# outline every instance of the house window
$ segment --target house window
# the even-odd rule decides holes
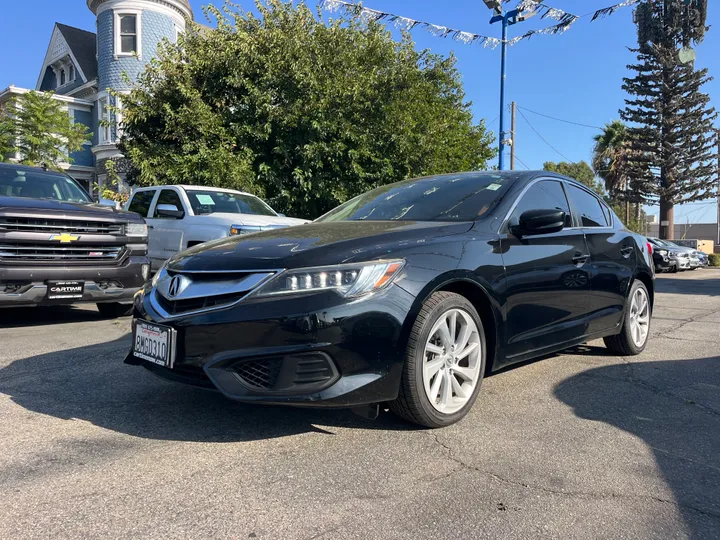
[[[60,72],[60,79],[59,86],[62,86],[66,84],[66,73],[65,69],[61,69]]]
[[[121,13],[115,12],[115,52],[116,56],[130,56],[136,54],[141,55],[141,40],[140,13]]]
[[[110,108],[110,96],[102,97],[98,102],[98,119],[99,143],[103,144],[112,142],[112,127],[111,123],[112,119]]]
[[[75,80],[75,69],[73,65],[70,65],[69,68],[69,81],[71,81],[71,82]]]

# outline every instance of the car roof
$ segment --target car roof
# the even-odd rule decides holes
[[[184,185],[182,184],[175,184],[171,185],[145,186],[144,187],[138,188],[134,191],[143,191],[153,189],[159,189],[175,187],[184,189],[186,191],[203,191],[210,190],[227,193],[240,194],[253,197],[257,197],[258,196],[245,192],[226,188],[222,188],[210,186]]]
[[[11,163],[0,163],[0,168],[12,169],[16,171],[20,171],[42,173],[60,175],[68,176],[65,172],[42,168],[43,167],[36,167],[30,166]]]

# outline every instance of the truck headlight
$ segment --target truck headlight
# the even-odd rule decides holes
[[[381,289],[389,285],[397,276],[405,264],[405,260],[388,260],[363,263],[336,265],[332,266],[287,270],[279,274],[255,291],[254,296],[262,297],[324,291],[332,290],[345,297],[353,297]]]
[[[230,229],[230,236],[241,235],[248,234],[265,230],[265,227],[259,226],[237,225],[232,225]]]
[[[126,225],[125,232],[126,236],[131,237],[147,237],[148,233],[148,229],[146,223],[130,223]]]

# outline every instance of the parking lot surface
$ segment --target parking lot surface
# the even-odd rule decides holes
[[[487,377],[474,409],[462,423],[437,431],[415,429],[385,412],[373,422],[346,412],[248,406],[228,401],[218,394],[160,381],[142,369],[121,363],[130,344],[130,320],[102,321],[94,308],[5,310],[0,317],[0,538],[166,538],[291,539],[660,538],[720,538],[720,269],[660,276],[651,338],[645,354],[629,359],[609,356],[600,341]]]

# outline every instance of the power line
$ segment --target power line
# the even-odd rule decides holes
[[[534,111],[518,105],[518,108],[522,109],[526,111],[546,118],[565,123],[583,127],[600,130],[601,132],[604,128],[598,126],[590,125],[585,124],[571,121],[558,118]]]
[[[522,110],[517,110],[523,118],[540,139],[548,145],[548,146],[569,163],[574,163],[574,161],[568,158],[558,150],[543,137],[534,127],[523,113]]]
[[[530,169],[519,157],[516,152],[515,157],[523,166],[524,166],[526,170],[530,170]]]

